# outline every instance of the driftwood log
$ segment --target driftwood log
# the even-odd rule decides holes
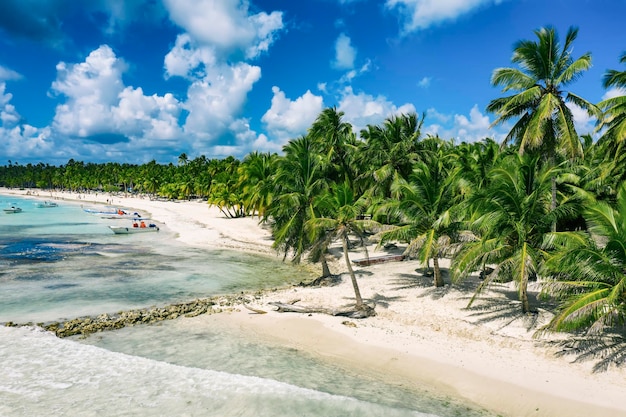
[[[308,314],[317,313],[353,318],[367,318],[375,315],[375,309],[364,304],[360,309],[355,307],[348,309],[332,309],[321,307],[307,306],[295,305],[295,302],[293,303],[269,302],[268,304],[275,306],[278,312],[291,312]]]

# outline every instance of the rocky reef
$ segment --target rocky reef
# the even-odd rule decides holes
[[[37,323],[36,325],[62,338],[77,335],[86,336],[93,333],[108,330],[112,330],[134,325],[155,323],[161,321],[175,319],[179,317],[194,317],[203,314],[211,314],[234,310],[237,306],[248,302],[259,296],[243,295],[232,295],[218,296],[158,307],[154,306],[148,308],[123,311],[113,314],[105,314],[76,318],[61,322]],[[34,323],[20,323],[6,322],[5,326],[15,327],[20,326],[32,326]]]

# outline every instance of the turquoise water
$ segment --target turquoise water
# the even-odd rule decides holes
[[[441,398],[426,387],[412,387],[387,383],[322,362],[299,351],[261,344],[236,329],[215,325],[209,326],[202,320],[185,318],[147,326],[139,326],[93,335],[86,339],[59,339],[34,327],[12,328],[0,327],[0,416],[353,416],[488,416],[448,398]],[[106,227],[122,220],[106,220],[86,213],[77,205],[61,202],[58,208],[37,209],[33,201],[0,195],[0,207],[17,203],[25,212],[17,214],[0,214],[0,321],[41,322],[179,301],[211,295],[278,286],[303,279],[302,272],[287,265],[260,257],[231,252],[193,249],[176,243],[165,227],[156,234],[115,235]]]

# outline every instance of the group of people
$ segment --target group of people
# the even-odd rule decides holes
[[[140,221],[139,225],[137,222],[135,222],[133,223],[133,227],[138,228],[136,227],[143,228],[147,227],[144,221]]]

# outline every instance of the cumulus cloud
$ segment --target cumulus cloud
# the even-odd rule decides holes
[[[423,130],[424,134],[436,135],[444,139],[454,139],[457,143],[464,142],[474,142],[482,140],[489,137],[495,140],[502,140],[507,134],[503,131],[507,128],[504,125],[497,130],[491,127],[491,122],[488,116],[483,114],[476,104],[470,110],[469,115],[457,114],[451,115],[443,114],[432,108],[428,109]]]
[[[151,146],[150,140],[174,140],[182,134],[178,126],[178,118],[181,110],[179,102],[170,94],[145,96],[141,88],[125,87],[121,77],[127,66],[124,61],[118,58],[109,46],[104,45],[90,53],[84,62],[72,64],[62,62],[57,65],[58,76],[52,85],[52,92],[65,98],[64,102],[57,106],[52,126],[57,133],[71,137],[79,137],[105,143],[125,142],[130,140],[141,141],[144,146]]]
[[[250,12],[247,1],[243,0],[164,0],[164,4],[168,11],[171,20],[186,31],[198,44],[212,46],[220,53],[228,55],[241,51],[246,59],[251,59],[268,50],[269,46],[274,42],[278,33],[284,26],[282,19],[282,13],[276,11],[271,13],[261,12],[254,14]]]
[[[308,90],[301,96],[292,101],[286,97],[285,93],[281,91],[278,87],[274,86],[272,89],[274,95],[271,101],[271,108],[263,115],[262,120],[266,127],[269,135],[272,139],[277,141],[281,146],[289,140],[305,134],[308,129],[323,109],[323,102],[322,97],[314,95]]]
[[[362,93],[355,94],[352,87],[347,87],[343,90],[338,110],[344,112],[345,120],[352,124],[354,128],[357,132],[365,128],[369,124],[376,125],[382,123],[385,119],[398,114],[416,112],[415,108],[413,104],[407,103],[399,107],[388,101],[386,97],[380,95],[376,97],[368,94]]]
[[[54,122],[55,129],[62,133],[84,137],[109,131],[111,127],[110,108],[117,103],[118,95],[124,88],[122,80],[122,74],[126,69],[126,64],[115,56],[110,47],[104,45],[91,52],[84,62],[76,64],[68,64],[64,62],[57,64],[57,78],[52,85],[52,89],[55,93],[66,97],[67,101],[57,107]]]
[[[494,4],[498,4],[503,0],[386,0],[385,7],[390,10],[397,11],[402,22],[403,26],[402,32],[406,34],[419,30],[447,21],[454,20],[460,16],[468,13],[480,7]]]
[[[452,117],[449,115],[444,114],[439,112],[434,108],[429,108],[426,113],[426,116],[427,120],[433,120],[433,119],[441,123],[447,123]]]
[[[20,158],[24,155],[42,157],[49,157],[53,148],[53,142],[49,140],[50,134],[50,128],[39,129],[30,125],[21,123],[22,119],[16,109],[10,102],[12,98],[12,94],[6,92],[6,84],[0,81],[0,154],[10,159]]]
[[[218,63],[213,48],[207,46],[201,47],[187,34],[181,34],[177,36],[175,44],[164,59],[165,73],[166,77],[178,76],[192,80],[201,79],[206,76],[206,68],[214,66]]]
[[[189,112],[184,128],[185,133],[191,134],[205,140],[214,140],[224,133],[233,122],[245,103],[247,96],[253,85],[261,77],[261,71],[259,67],[243,63],[239,63],[231,66],[225,65],[219,65],[212,67],[205,77],[192,83],[187,91],[187,99],[184,104],[185,109]]]
[[[13,127],[17,125],[21,118],[12,104],[9,103],[12,98],[12,94],[8,93],[5,93],[6,87],[6,83],[0,81],[0,122],[2,122],[2,127]]]
[[[332,63],[333,67],[340,70],[351,69],[354,67],[354,63],[356,56],[356,50],[351,44],[351,40],[348,36],[341,32],[335,43],[335,58]]]

